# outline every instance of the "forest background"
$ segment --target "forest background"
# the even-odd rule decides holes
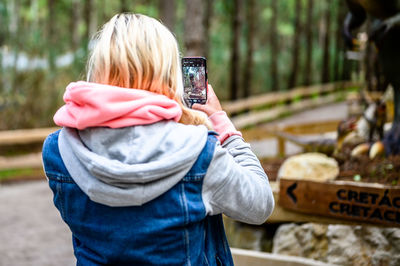
[[[359,67],[357,62],[345,58],[345,49],[341,31],[347,8],[344,0],[147,0],[108,0],[0,0],[0,130],[4,130],[53,126],[52,117],[55,112],[63,103],[62,98],[65,88],[70,82],[85,79],[85,65],[91,45],[90,38],[96,31],[116,13],[125,12],[141,13],[161,20],[175,35],[180,45],[182,56],[195,55],[207,56],[209,81],[213,86],[221,100],[234,100],[268,92],[285,91],[295,87],[350,79],[351,72]]]

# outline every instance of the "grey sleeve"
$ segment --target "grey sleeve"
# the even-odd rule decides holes
[[[267,177],[257,158],[251,150],[249,145],[239,136],[234,135],[227,139],[222,146],[218,144],[215,149],[213,158],[211,162],[204,180],[202,191],[202,196],[208,216],[222,213],[233,219],[243,222],[253,224],[262,224],[270,215],[274,207],[274,200],[271,188]]]

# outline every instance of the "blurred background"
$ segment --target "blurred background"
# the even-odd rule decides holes
[[[268,92],[287,91],[295,87],[341,80],[359,79],[361,70],[360,58],[346,56],[341,30],[347,9],[344,1],[334,0],[288,0],[284,1],[264,0],[203,0],[147,0],[128,1],[124,0],[103,1],[97,0],[0,0],[0,130],[43,127],[53,126],[52,117],[55,112],[62,104],[62,95],[68,82],[85,79],[85,65],[90,47],[90,37],[116,13],[125,12],[141,13],[160,19],[176,36],[183,56],[192,55],[202,55],[207,57],[208,61],[209,80],[222,100],[233,100]]]
[[[376,124],[356,131],[366,137],[378,122],[392,122],[394,114],[393,93],[383,93],[389,84],[383,77],[375,45],[367,39],[375,19],[369,16],[361,27],[351,32],[355,38],[347,39],[347,49],[342,31],[349,3],[361,2],[376,12],[375,5],[399,3],[399,1],[291,0],[111,0],[0,0],[0,239],[4,245],[0,244],[0,265],[74,265],[70,232],[61,219],[52,202],[52,197],[42,169],[41,150],[43,141],[48,134],[56,130],[52,116],[63,103],[62,95],[70,81],[85,80],[85,66],[92,44],[89,39],[115,14],[123,12],[141,13],[159,19],[174,33],[179,43],[182,56],[206,56],[209,82],[214,88],[225,110],[259,159],[268,175],[276,201],[280,195],[278,173],[286,157],[303,152],[317,151],[332,155],[345,138],[338,135],[340,123],[356,115],[357,122],[368,119]],[[286,210],[277,203],[274,212],[265,225],[257,227],[225,220],[229,243],[233,247],[315,259],[322,263],[307,262],[287,265],[324,265],[321,261],[338,265],[400,265],[400,228],[371,227],[367,224],[346,225],[343,219],[302,214]],[[351,158],[352,150],[346,149],[346,156],[336,156],[340,180],[382,182],[399,188],[400,156],[392,160],[382,158],[371,160],[368,156]],[[364,116],[367,105],[378,101],[386,103],[385,113],[371,112],[369,117]],[[396,70],[396,43],[389,52],[389,64]]]

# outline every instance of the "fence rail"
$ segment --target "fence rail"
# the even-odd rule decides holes
[[[276,119],[284,115],[293,113],[307,109],[313,108],[335,102],[342,99],[345,99],[350,92],[348,88],[355,88],[360,87],[360,83],[345,81],[337,82],[325,84],[315,85],[308,87],[303,87],[295,88],[287,92],[269,93],[231,102],[226,102],[222,103],[223,109],[232,117],[232,121],[238,129],[241,129]]]
[[[60,128],[55,127],[51,127],[49,128],[24,129],[17,130],[1,131],[0,132],[0,146],[20,144],[27,144],[43,142],[47,136],[48,135],[52,132],[53,132]]]
[[[232,116],[232,121],[238,129],[243,129],[247,127],[257,125],[264,122],[276,119],[288,113],[293,113],[334,102],[345,97],[348,92],[348,88],[353,88],[361,85],[353,82],[337,82],[333,83],[296,88],[290,91],[277,93],[269,93],[231,102],[226,102],[222,104],[225,111]],[[12,145],[28,145],[43,142],[47,135],[57,130],[57,126],[48,128],[27,129],[4,131],[0,131],[0,148]],[[0,169],[7,169],[13,166],[13,168],[24,168],[25,162],[28,167],[34,165],[40,165],[38,160],[39,156],[30,156],[31,160],[27,160],[26,154],[21,156],[13,156],[13,158],[0,157]],[[38,162],[34,164],[35,158]]]

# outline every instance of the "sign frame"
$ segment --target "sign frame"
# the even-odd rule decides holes
[[[309,214],[313,214],[366,223],[400,227],[400,186],[390,186],[373,183],[363,183],[347,181],[336,181],[320,182],[305,180],[281,178],[279,181],[279,205],[290,210]]]

